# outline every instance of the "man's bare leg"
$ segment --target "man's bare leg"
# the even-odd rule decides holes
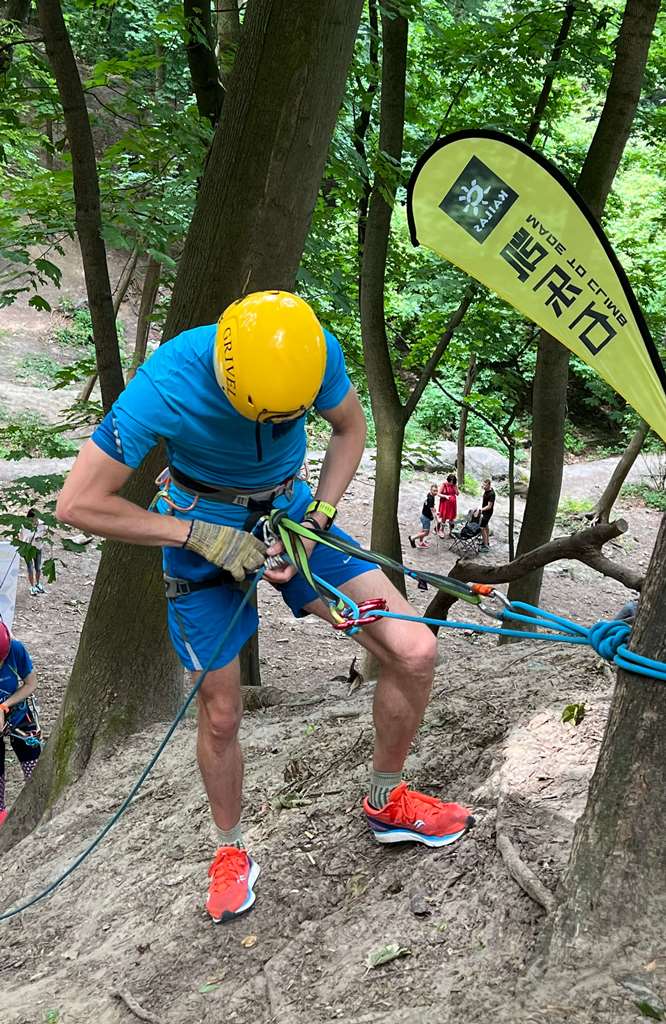
[[[197,696],[199,708],[197,750],[198,762],[210,804],[214,822],[220,829],[231,830],[240,820],[243,776],[243,759],[238,737],[243,710],[241,693],[239,659],[235,659],[222,668],[208,673]],[[199,674],[194,672],[193,679]]]

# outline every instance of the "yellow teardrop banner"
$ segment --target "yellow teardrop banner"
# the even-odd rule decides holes
[[[429,248],[474,277],[578,355],[617,392],[666,440],[666,373],[629,282],[605,234],[569,181],[544,157],[521,142],[497,131],[459,131],[436,142],[417,162],[408,185],[408,216],[412,242]]]

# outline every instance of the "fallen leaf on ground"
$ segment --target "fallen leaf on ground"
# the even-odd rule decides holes
[[[390,943],[377,948],[369,952],[365,961],[367,969],[372,969],[398,958],[411,955],[411,950],[405,947],[401,947],[398,943]]]
[[[252,934],[244,937],[241,941],[241,945],[246,948],[250,948],[257,944],[257,936]]]

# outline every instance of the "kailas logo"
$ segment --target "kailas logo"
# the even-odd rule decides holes
[[[484,241],[517,199],[519,195],[478,158],[472,157],[439,205],[442,210],[480,243]]]

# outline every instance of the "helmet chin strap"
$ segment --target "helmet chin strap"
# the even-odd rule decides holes
[[[307,407],[302,405],[296,410],[284,412],[278,412],[267,410],[262,410],[257,417],[257,423],[278,423],[296,419],[304,415],[307,411]]]

